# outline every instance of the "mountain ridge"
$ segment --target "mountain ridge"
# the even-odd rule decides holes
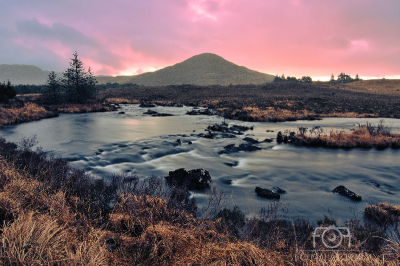
[[[182,84],[205,85],[213,85],[262,84],[272,82],[275,76],[249,69],[243,66],[239,66],[229,61],[218,55],[210,53],[203,53],[189,58],[181,62],[158,70],[153,72],[147,72],[142,74],[130,76],[95,76],[99,84],[114,83],[121,83],[119,84],[131,83],[148,86],[182,85]],[[2,64],[0,67],[0,82],[9,80],[14,85],[24,84],[37,85],[42,85],[46,83],[48,75],[51,71],[43,70],[36,66],[30,65],[10,65]],[[57,76],[61,77],[62,73],[56,72]]]

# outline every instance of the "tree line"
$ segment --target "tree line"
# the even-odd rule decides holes
[[[0,83],[0,103],[8,103],[10,99],[13,99],[16,95],[17,94],[10,82],[11,81],[7,81],[7,84],[6,82]]]
[[[274,78],[273,82],[275,83],[280,82],[295,82],[312,83],[313,81],[311,77],[309,76],[304,76],[301,78],[292,77],[288,76],[286,78],[284,74],[280,76],[276,75]],[[337,77],[337,81],[335,78],[334,74],[331,75],[330,83],[347,83],[361,80],[358,74],[356,75],[354,79],[350,76],[344,73],[340,73]]]
[[[275,83],[284,82],[296,82],[294,83],[300,82],[307,83],[311,83],[313,82],[311,77],[309,76],[303,76],[303,77],[298,79],[295,77],[289,77],[291,76],[285,77],[285,75],[283,74],[280,76],[276,75],[274,78],[273,82]]]

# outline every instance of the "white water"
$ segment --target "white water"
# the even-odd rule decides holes
[[[267,188],[278,186],[286,190],[286,194],[281,195],[280,201],[288,205],[288,216],[293,218],[304,217],[313,220],[322,219],[324,214],[340,221],[357,217],[362,219],[362,212],[367,203],[376,203],[382,201],[399,204],[400,174],[399,158],[400,150],[352,149],[353,150],[299,147],[286,144],[276,144],[275,139],[277,132],[287,129],[296,129],[301,126],[311,128],[318,125],[328,132],[332,129],[336,130],[348,130],[366,122],[377,124],[380,119],[338,118],[331,118],[318,121],[302,121],[278,123],[246,123],[238,121],[225,121],[232,124],[254,125],[255,129],[233,139],[214,139],[198,138],[197,133],[207,133],[203,130],[209,125],[222,122],[221,118],[214,116],[189,116],[185,114],[189,107],[179,108],[163,107],[151,108],[159,112],[175,114],[170,117],[152,117],[141,114],[147,110],[140,108],[136,105],[125,105],[122,110],[126,114],[118,114],[118,112],[77,114],[62,114],[60,117],[6,127],[0,130],[0,135],[11,141],[19,141],[22,136],[30,137],[36,135],[40,145],[46,151],[50,151],[71,161],[71,165],[89,170],[94,174],[106,178],[114,172],[135,173],[142,177],[153,175],[166,176],[169,172],[182,167],[188,169],[203,168],[209,171],[215,184],[229,196],[229,205],[237,204],[247,215],[256,215],[262,206],[266,207],[274,201],[257,197],[254,191],[256,186]],[[241,144],[247,133],[256,139],[275,138],[272,143],[257,144],[262,150],[250,152],[241,152],[229,154],[217,154],[228,144]],[[354,202],[344,197],[331,192],[337,185],[343,185],[362,196],[362,202]],[[385,124],[391,126],[393,131],[400,131],[400,120],[385,119]],[[198,204],[202,203],[205,194],[197,193]],[[178,138],[182,140],[182,146],[175,142]]]

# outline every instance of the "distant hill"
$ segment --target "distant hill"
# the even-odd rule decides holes
[[[9,80],[13,85],[17,85],[21,84],[26,85],[26,84],[33,85],[41,85],[46,83],[50,71],[43,70],[38,67],[31,65],[12,65],[0,64],[0,82]],[[61,73],[57,73],[58,76],[61,76]]]
[[[148,86],[179,85],[183,84],[208,85],[262,84],[274,81],[274,76],[248,69],[248,68],[234,64],[217,55],[210,53],[204,53],[192,57],[180,63],[159,70],[154,72],[149,72],[138,75],[130,76],[119,76],[115,77],[109,76],[97,76],[96,78],[99,84],[112,83],[116,82],[122,84],[131,83]],[[16,85],[20,84],[41,85],[46,83],[50,71],[43,70],[38,67],[31,65],[6,65],[4,64],[0,66],[0,82],[10,80],[12,84]],[[62,73],[57,73],[57,76],[61,77]]]
[[[204,53],[192,57],[180,63],[159,70],[154,72],[149,72],[133,76],[127,76],[107,77],[101,76],[96,78],[100,84],[104,84],[108,82],[126,83],[131,83],[148,86],[178,85],[185,84],[203,85],[258,84],[273,82],[274,76],[248,69],[248,68],[234,64],[217,55],[210,53]]]

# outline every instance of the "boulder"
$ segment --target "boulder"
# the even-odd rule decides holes
[[[331,192],[337,193],[341,195],[345,196],[351,199],[352,200],[357,201],[361,201],[362,199],[363,198],[359,195],[347,189],[345,186],[341,185],[337,187]]]
[[[183,168],[181,168],[174,171],[170,171],[169,176],[165,177],[168,184],[172,186],[179,187],[187,188],[189,190],[202,190],[210,187],[211,179],[209,172],[203,169],[195,169],[187,171]]]
[[[246,137],[242,139],[244,140],[251,144],[255,144],[259,142],[259,141],[249,137]]]
[[[260,188],[261,187],[256,187],[255,191],[259,197],[261,197],[269,199],[280,199],[280,195],[279,194],[272,191],[272,190]]]
[[[271,143],[273,140],[269,138],[266,138],[264,141],[264,142]]]

